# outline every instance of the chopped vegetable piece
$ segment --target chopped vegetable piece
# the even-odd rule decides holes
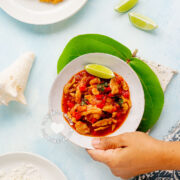
[[[98,90],[102,92],[104,91],[104,86],[102,84],[98,84],[97,87]]]
[[[72,108],[72,106],[73,108],[75,104],[71,102],[67,102],[68,107]]]
[[[79,88],[81,92],[82,92],[86,91],[86,86],[84,85],[82,86],[79,87]]]
[[[125,97],[123,98],[129,98],[129,91],[125,91],[125,93],[124,91],[122,95]]]
[[[121,107],[123,103],[123,99],[121,98],[119,98],[118,103]]]
[[[97,103],[97,107],[101,109],[105,106],[105,103],[102,102],[98,104]]]
[[[115,96],[111,93],[109,93],[108,95],[109,97],[113,97]]]
[[[104,95],[96,95],[96,99],[101,100],[102,100],[103,96]]]
[[[108,87],[108,83],[106,82],[102,84],[104,87]]]
[[[74,117],[77,119],[75,120],[80,120],[81,118],[81,114],[77,112],[75,112]]]
[[[106,87],[105,90],[107,92],[111,91],[111,88],[110,87]]]
[[[88,104],[88,100],[86,99],[82,99],[81,103],[82,107],[83,105],[87,105]]]
[[[92,118],[91,122],[94,123],[98,120],[96,118]]]

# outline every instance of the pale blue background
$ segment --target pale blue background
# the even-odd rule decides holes
[[[27,96],[28,105],[24,106],[16,103],[12,103],[7,107],[0,106],[0,153],[19,151],[30,151],[44,156],[56,164],[62,169],[69,179],[78,180],[114,180],[116,179],[104,165],[94,162],[88,155],[85,150],[78,147],[68,142],[57,145],[52,144],[43,139],[40,132],[40,126],[43,116],[47,113],[48,95],[51,86],[56,76],[56,64],[59,56],[63,50],[67,42],[73,37],[79,34],[88,33],[101,33],[112,37],[129,47],[132,51],[137,47],[141,56],[173,68],[180,71],[180,25],[179,21],[180,17],[180,0],[140,0],[140,3],[131,11],[137,11],[154,19],[160,27],[152,33],[145,32],[134,28],[129,22],[127,14],[118,14],[112,9],[120,0],[90,0],[79,13],[67,20],[53,25],[41,26],[28,25],[17,21],[10,17],[0,10],[0,71],[11,63],[23,52],[29,50],[34,51],[37,57],[34,65],[31,74],[25,95]],[[152,131],[151,135],[159,139],[168,133],[168,130],[180,119],[180,77],[178,74],[172,81],[165,94],[165,104],[163,112],[158,122]]]

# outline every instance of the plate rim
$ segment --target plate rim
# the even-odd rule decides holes
[[[48,109],[49,113],[51,112],[52,108],[52,104],[53,104],[51,99],[52,97],[52,92],[57,81],[62,72],[65,71],[65,67],[69,65],[71,62],[75,61],[82,56],[89,55],[105,55],[118,59],[122,61],[122,63],[126,63],[123,60],[116,56],[110,54],[104,53],[86,53],[88,54],[84,54],[78,57],[77,57],[64,66],[64,67],[61,72],[57,75],[53,82],[52,86],[51,86],[49,95],[48,100]],[[141,82],[136,72],[130,67],[129,67],[133,73],[134,73],[140,84],[143,94],[142,93],[143,99],[143,106],[142,115],[141,120],[142,118],[144,113],[145,107],[145,96],[143,87]],[[79,146],[83,148],[94,149],[90,143],[89,141],[88,146],[87,145],[85,146],[80,144],[76,144],[72,139],[73,138],[68,138],[68,140],[74,144]],[[136,128],[135,127],[136,131],[138,127],[141,121],[140,121]],[[109,137],[114,136],[112,135],[114,134],[110,134],[110,135],[107,136]],[[86,137],[92,138],[94,137],[88,136]],[[77,133],[74,129],[73,131],[76,133]],[[69,126],[72,130],[73,128]],[[129,130],[128,132],[130,132]]]
[[[19,21],[22,22],[29,24],[36,25],[45,25],[54,24],[65,20],[71,17],[81,10],[85,5],[88,1],[89,0],[81,0],[82,2],[79,7],[78,7],[67,15],[62,17],[56,18],[52,17],[54,18],[49,18],[45,23],[44,21],[42,22],[40,21],[35,18],[32,20],[31,18],[30,20],[28,15],[24,16],[25,12],[28,12],[25,10],[24,12],[22,17],[22,15],[18,15],[17,10],[12,9],[14,8],[8,7],[8,4],[6,0],[0,0],[0,8],[10,16]]]
[[[4,153],[0,155],[0,159],[3,158],[5,158],[7,156],[15,156],[22,155],[31,157],[36,158],[40,160],[45,162],[51,166],[55,169],[63,176],[64,180],[67,180],[67,178],[62,170],[55,164],[43,156],[41,156],[41,155],[30,152],[18,151],[14,152],[10,152]]]

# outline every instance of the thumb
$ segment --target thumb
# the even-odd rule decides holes
[[[107,164],[112,160],[113,152],[113,150],[106,150],[108,151],[102,150],[87,150],[87,151],[92,158],[96,161],[97,161]]]
[[[120,135],[112,137],[96,138],[95,137],[92,141],[92,144],[95,149],[100,149],[104,150],[111,149],[121,148],[122,147],[127,146],[126,137],[125,139],[125,134],[121,134],[123,135]]]

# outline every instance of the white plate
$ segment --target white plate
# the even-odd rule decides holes
[[[42,180],[67,180],[67,179],[60,169],[48,160],[38,155],[33,154],[29,153],[8,153],[10,154],[1,155],[0,158],[0,170],[6,171],[11,170],[11,171],[23,165],[23,164],[32,165],[37,168],[44,179]]]
[[[59,4],[54,5],[46,3],[39,2],[39,0],[0,0],[0,7],[11,16],[20,21],[27,23],[39,25],[42,25],[55,23],[63,20],[73,15],[77,12],[84,6],[87,1],[88,0],[64,0],[64,1],[59,3]]]
[[[144,92],[140,80],[136,74],[129,65],[117,57],[111,55],[100,53],[90,53],[92,54],[87,54],[79,57],[74,60],[67,65],[60,73],[57,77],[52,87],[49,98],[49,108],[50,112],[61,112],[55,116],[52,116],[52,120],[56,122],[63,122],[67,124],[62,115],[61,105],[61,101],[63,92],[63,88],[65,84],[69,81],[72,76],[78,72],[84,69],[84,66],[91,63],[100,64],[109,67],[112,71],[117,73],[123,77],[129,86],[131,96],[132,106],[127,118],[121,127],[109,136],[115,136],[127,132],[131,132],[136,131],[141,121],[144,111],[145,100],[144,99]],[[66,137],[72,142],[80,146],[85,148],[92,149],[91,143],[92,137],[80,135],[75,131],[73,129],[73,133],[68,133],[72,136]],[[67,129],[66,127],[66,133],[64,130],[63,135],[67,136],[68,132],[67,131],[72,131],[72,129],[69,125]]]

